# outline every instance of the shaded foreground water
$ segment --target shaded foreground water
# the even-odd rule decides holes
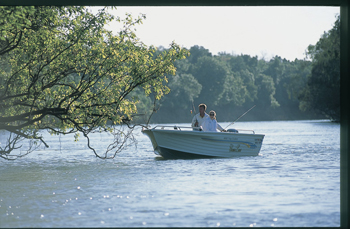
[[[72,136],[48,136],[50,149],[42,149],[14,162],[0,160],[0,227],[218,227],[241,227],[258,226],[267,227],[340,226],[340,125],[323,120],[315,121],[240,122],[233,125],[234,128],[251,129],[266,135],[259,156],[253,157],[240,157],[227,159],[163,160],[154,154],[149,139],[138,132],[138,147],[125,150],[113,160],[103,160],[95,158],[92,152],[87,149],[84,141],[74,142]],[[94,134],[94,143],[108,142],[108,137],[101,134]],[[229,123],[221,123],[224,127]]]

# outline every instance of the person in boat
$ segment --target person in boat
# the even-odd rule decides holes
[[[193,117],[191,126],[194,127],[201,127],[203,123],[206,119],[209,119],[209,115],[205,112],[207,107],[205,104],[201,104],[197,107],[199,108],[199,113],[197,114]]]
[[[209,113],[209,117],[211,118],[206,119],[202,125],[203,131],[216,132],[219,130],[222,132],[226,132],[226,130],[221,127],[218,123],[216,119],[216,112],[212,110]]]

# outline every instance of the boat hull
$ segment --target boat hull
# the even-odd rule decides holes
[[[186,159],[197,158],[225,157],[246,156],[257,156],[261,148],[264,135],[258,134],[233,133],[221,132],[186,131],[176,130],[151,129],[148,129],[141,131],[150,138],[155,153],[167,159],[175,159],[182,158]]]

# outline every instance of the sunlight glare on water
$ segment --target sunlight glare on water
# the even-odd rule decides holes
[[[315,226],[340,227],[340,128],[339,124],[322,121],[240,122],[233,125],[236,129],[252,129],[265,136],[259,156],[247,157],[186,160],[164,160],[153,153],[152,144],[146,136],[137,131],[138,145],[136,149],[131,147],[117,155],[113,160],[98,160],[87,147],[85,141],[74,142],[73,136],[47,136],[50,149],[43,148],[21,159],[14,161],[0,161],[0,227],[257,227],[294,227]],[[95,134],[92,139],[96,145],[108,143],[108,137],[102,134]]]

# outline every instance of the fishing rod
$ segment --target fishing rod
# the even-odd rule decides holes
[[[227,127],[228,127],[233,124],[242,117],[255,107],[257,105],[255,105],[252,107],[244,113],[231,123],[225,128],[224,128],[226,131]]]
[[[194,113],[196,113],[196,111],[193,100],[192,101],[192,106],[194,110]]]
[[[194,111],[194,115],[192,117],[193,119],[196,115],[196,111],[193,100],[192,101],[192,106]],[[198,123],[197,117],[196,119],[196,123]],[[192,109],[191,111],[191,116],[192,114]]]

